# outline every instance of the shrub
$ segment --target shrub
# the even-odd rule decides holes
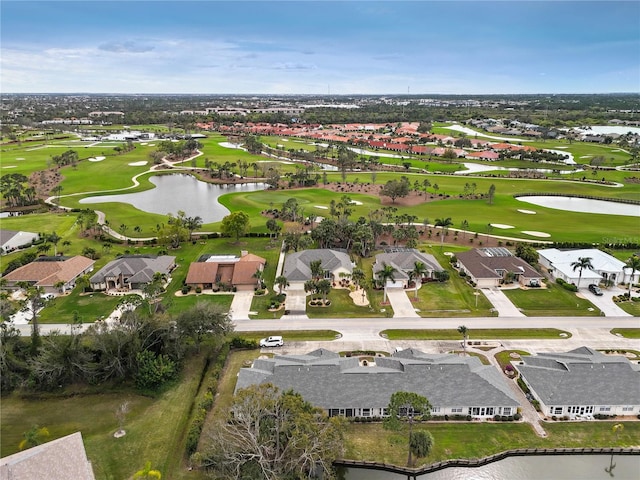
[[[258,342],[254,340],[251,340],[236,336],[230,340],[230,345],[232,349],[238,349],[242,348],[253,349],[258,348]]]
[[[136,357],[137,361],[137,373],[135,379],[137,387],[141,389],[149,389],[154,390],[158,389],[161,385],[175,376],[177,370],[175,362],[170,359],[167,355],[156,355],[153,351],[145,350],[138,353]]]
[[[202,292],[202,288],[199,286],[198,285],[195,289],[195,293],[198,294],[200,294]]]
[[[188,294],[189,290],[190,289],[186,286],[183,286],[181,290],[181,293],[184,295]]]
[[[472,418],[471,415],[467,415],[466,418],[467,421],[471,421]]]

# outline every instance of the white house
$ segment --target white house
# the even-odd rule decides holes
[[[0,254],[3,254],[11,252],[18,248],[29,245],[34,241],[38,240],[39,235],[36,233],[22,231],[4,230],[0,230]]]
[[[293,253],[287,255],[284,263],[283,274],[287,279],[292,289],[301,289],[305,282],[312,279],[310,264],[314,261],[321,261],[321,266],[323,270],[323,278],[335,281],[339,280],[341,274],[350,275],[353,270],[353,263],[348,254],[344,251],[329,249],[312,249]]]
[[[603,281],[616,285],[622,282],[628,283],[631,277],[631,269],[625,267],[625,263],[602,251],[597,249],[559,250],[554,248],[539,250],[539,264],[547,269],[552,276],[581,287],[585,287],[593,283],[597,284]],[[574,270],[572,264],[580,258],[589,258],[594,269],[583,269],[581,278],[579,268]],[[632,282],[637,284],[640,272],[636,272],[633,277]],[[580,285],[577,284],[580,279]]]
[[[581,347],[565,353],[543,353],[533,356],[522,356],[520,361],[514,365],[535,399],[539,401],[542,412],[548,416],[559,416],[572,418],[597,414],[627,416],[640,414],[640,365],[629,361],[626,357],[615,355],[606,355],[588,347]]]

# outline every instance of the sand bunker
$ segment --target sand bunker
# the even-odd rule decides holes
[[[17,168],[17,166],[13,165],[7,165],[9,166],[4,166],[1,168],[6,169]]]
[[[553,147],[556,148],[562,149],[566,149],[569,147],[565,146],[555,146],[557,147]]]
[[[514,226],[510,225],[503,224],[491,223],[490,225],[493,227],[501,229],[508,229],[515,228]]]
[[[522,231],[520,232],[531,236],[545,238],[551,237],[551,235],[547,233],[538,231]]]
[[[155,144],[151,143],[147,146],[153,147],[154,145],[155,147]]]
[[[240,149],[244,150],[239,144],[235,144],[228,142],[220,142],[219,145],[225,148],[234,149]]]
[[[102,161],[106,159],[106,157],[102,156],[99,156],[95,157],[94,159],[94,157],[87,159],[91,162],[98,162]]]
[[[583,156],[578,157],[582,159],[587,158],[592,158],[592,155],[585,155]]]
[[[134,162],[127,164],[130,166],[143,166],[147,164],[149,162],[145,161],[137,161],[139,162]]]
[[[316,205],[315,208],[323,209],[324,210],[328,210],[328,207],[326,206],[322,206]]]
[[[20,157],[16,158],[16,160],[25,160],[25,158],[23,157]]]
[[[353,200],[349,203],[355,205],[363,205],[363,203],[359,201]]]
[[[145,146],[149,144],[146,142],[141,142],[140,145],[141,145]]]
[[[536,212],[531,210],[521,209],[516,210],[521,213],[528,214],[536,214]]]

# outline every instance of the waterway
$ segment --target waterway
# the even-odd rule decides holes
[[[520,201],[540,206],[555,209],[574,212],[630,216],[640,217],[640,205],[621,203],[609,201],[560,196],[523,196],[516,199]]]
[[[219,185],[203,182],[190,175],[182,174],[152,176],[149,181],[154,184],[155,188],[141,192],[124,194],[95,196],[85,198],[79,201],[83,204],[91,204],[112,202],[127,203],[145,212],[166,215],[170,213],[175,214],[180,210],[185,212],[187,217],[200,216],[204,223],[211,223],[220,221],[231,212],[217,201],[220,196],[228,193],[251,192],[265,189],[266,185],[262,183],[232,184]]]
[[[614,478],[620,480],[638,480],[640,476],[640,455],[579,455],[514,456],[480,467],[467,468],[463,467],[452,467],[415,477],[419,480],[602,480]],[[408,476],[381,471],[350,468],[345,471],[344,480],[406,480]]]

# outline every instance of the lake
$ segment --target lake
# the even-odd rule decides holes
[[[544,207],[574,212],[607,214],[612,215],[635,216],[640,217],[640,205],[621,203],[609,201],[561,196],[527,196],[517,197],[517,200],[528,203]]]
[[[123,194],[95,196],[85,198],[80,200],[80,204],[92,204],[112,202],[127,203],[145,212],[166,215],[170,213],[175,215],[178,210],[184,211],[188,217],[200,216],[204,223],[211,223],[220,221],[231,212],[217,201],[220,196],[229,193],[260,191],[266,188],[265,183],[230,184],[220,185],[203,182],[190,175],[182,174],[153,176],[149,179],[156,187],[142,192]]]
[[[603,480],[613,478],[620,480],[638,480],[640,471],[640,455],[613,455],[613,462],[616,466],[611,470],[612,476],[607,471],[611,465],[612,455],[537,455],[512,457],[480,467],[467,468],[463,467],[453,467],[415,477],[419,480],[539,480]],[[406,480],[408,476],[381,471],[349,468],[345,473],[344,480]]]

